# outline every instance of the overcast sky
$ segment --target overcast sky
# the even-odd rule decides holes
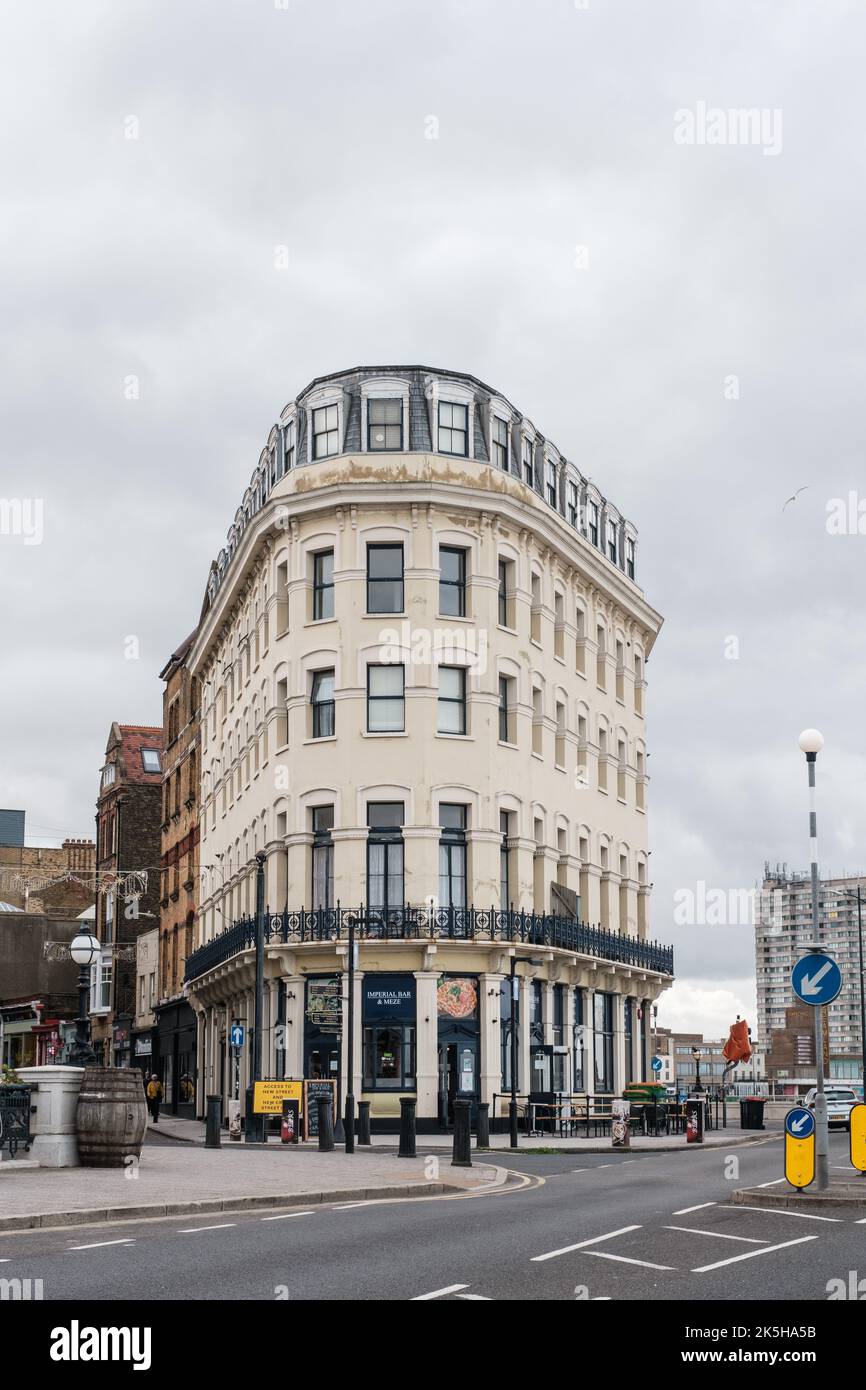
[[[363,363],[427,363],[469,372],[502,390],[639,526],[638,580],[666,622],[647,669],[654,936],[676,945],[677,983],[661,1003],[659,1023],[721,1035],[739,1010],[754,1020],[753,932],[749,925],[677,925],[676,893],[752,888],[767,858],[808,867],[806,778],[797,733],[816,724],[828,740],[818,768],[823,869],[864,869],[865,535],[828,533],[828,502],[866,496],[864,461],[864,74],[866,11],[847,0],[435,0],[75,0],[7,1],[0,6],[2,498],[44,499],[43,543],[0,534],[2,739],[0,805],[26,808],[29,844],[92,833],[98,773],[111,721],[161,723],[161,666],[197,620],[207,574],[277,413],[313,376]],[[712,117],[713,110],[755,109],[754,127]]]

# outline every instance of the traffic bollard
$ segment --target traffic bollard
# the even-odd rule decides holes
[[[205,1148],[221,1148],[221,1117],[222,1099],[221,1095],[207,1095],[206,1100],[206,1129]]]
[[[478,1113],[476,1135],[476,1148],[489,1148],[490,1144],[489,1117],[489,1103],[480,1102],[477,1107]]]
[[[330,1096],[321,1096],[317,1098],[318,1114],[318,1147],[320,1152],[330,1152],[334,1150],[333,1102]]]
[[[371,1145],[370,1108],[372,1102],[366,1101],[360,1101],[358,1104],[358,1146],[367,1146]]]
[[[414,1158],[416,1154],[416,1123],[415,1119],[416,1101],[415,1097],[400,1097],[400,1132],[398,1157],[405,1157]]]
[[[472,1101],[465,1099],[455,1098],[453,1103],[454,1123],[452,1166],[472,1166],[470,1146],[471,1136],[471,1111]]]

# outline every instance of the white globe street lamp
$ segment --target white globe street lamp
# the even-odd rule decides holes
[[[89,989],[90,971],[93,962],[100,957],[101,949],[99,941],[87,928],[83,928],[70,943],[70,956],[79,968],[78,990],[79,994],[79,1015],[76,1021],[76,1037],[70,1050],[69,1065],[85,1067],[96,1065],[96,1057],[89,1039],[89,1025],[87,1013],[87,998]]]

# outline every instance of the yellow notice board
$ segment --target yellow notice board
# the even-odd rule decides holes
[[[853,1106],[850,1112],[850,1159],[852,1166],[862,1172],[866,1170],[866,1103]]]
[[[254,1082],[253,1113],[258,1114],[281,1115],[283,1099],[297,1100],[300,1108],[302,1102],[302,1093],[303,1083],[299,1080],[272,1080]]]

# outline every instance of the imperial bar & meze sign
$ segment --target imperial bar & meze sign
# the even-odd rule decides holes
[[[364,992],[363,1009],[365,1020],[371,1023],[378,1017],[389,1022],[397,1021],[414,1022],[416,1009],[415,978],[411,975],[371,974],[365,976],[363,988]]]

